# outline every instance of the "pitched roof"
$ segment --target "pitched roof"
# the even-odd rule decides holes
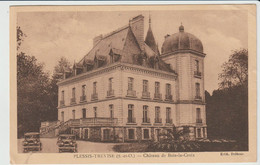
[[[83,64],[83,60],[89,59],[93,60],[96,54],[100,55],[105,56],[109,55],[110,50],[113,48],[115,48],[121,50],[124,48],[125,43],[129,28],[130,27],[126,26],[122,28],[121,28],[106,35],[91,49],[79,63],[82,64]]]
[[[148,29],[146,37],[145,42],[154,52],[156,52],[158,48],[157,49],[157,44],[156,44],[154,36],[152,31],[151,24],[151,20],[149,17],[149,29]]]

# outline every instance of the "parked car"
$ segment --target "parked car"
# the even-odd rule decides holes
[[[40,141],[40,134],[37,132],[28,132],[30,133],[25,133],[24,136],[23,147],[23,151],[26,152],[35,150],[40,151],[42,150],[42,143]]]
[[[76,136],[72,134],[63,134],[59,135],[57,142],[57,144],[59,148],[59,152],[69,151],[70,152],[77,152],[77,149]]]

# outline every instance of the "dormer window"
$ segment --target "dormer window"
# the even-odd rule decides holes
[[[106,57],[101,55],[96,55],[94,60],[94,64],[95,68],[101,67],[105,64],[106,60]]]
[[[111,49],[109,54],[110,56],[110,63],[112,63],[120,61],[121,57],[119,50],[115,49]]]

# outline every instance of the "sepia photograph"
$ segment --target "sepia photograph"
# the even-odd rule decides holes
[[[250,42],[250,28],[255,29],[254,23],[256,18],[254,5],[230,5],[188,6],[182,5],[182,7],[174,6],[168,8],[152,6],[145,9],[141,6],[125,8],[102,6],[74,8],[59,7],[13,7],[11,22],[13,38],[11,56],[13,69],[11,73],[14,77],[13,82],[16,105],[11,110],[11,123],[12,127],[11,139],[15,139],[12,150],[23,156],[53,154],[57,157],[68,154],[74,154],[69,158],[74,159],[83,157],[82,152],[90,155],[94,153],[101,154],[106,153],[113,157],[117,154],[132,153],[124,156],[130,159],[141,153],[140,159],[161,157],[164,152],[168,159],[179,157],[197,157],[192,153],[203,154],[218,153],[219,159],[225,154],[227,159],[236,159],[256,161],[255,157],[256,139],[256,119],[249,117],[249,110],[256,114],[256,103],[253,99],[253,107],[249,108],[250,86],[255,93],[256,83],[249,80],[250,71],[255,70],[256,64],[249,63],[249,59],[256,60],[255,40]],[[254,154],[250,159],[245,157],[246,153]],[[249,133],[249,123],[252,119],[251,126],[253,133]],[[250,149],[249,138],[254,148]],[[200,158],[197,162],[203,162]],[[127,163],[126,159],[121,161]],[[256,75],[252,75],[254,80]]]

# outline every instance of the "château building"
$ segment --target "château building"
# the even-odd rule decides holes
[[[144,38],[144,18],[141,14],[129,20],[129,24],[114,31],[108,34],[98,36],[93,39],[93,48],[78,62],[74,64],[72,71],[64,73],[64,79],[58,82],[58,101],[59,99],[58,112],[59,130],[68,130],[77,135],[81,139],[96,141],[118,141],[122,142],[131,141],[152,140],[157,141],[161,132],[173,129],[173,126],[187,132],[190,139],[207,138],[207,132],[204,87],[204,56],[202,42],[192,34],[185,32],[183,24],[177,29],[173,30],[174,34],[166,36],[160,52],[152,31],[151,20],[149,17],[149,28]],[[41,129],[43,134],[46,127],[43,125]]]

